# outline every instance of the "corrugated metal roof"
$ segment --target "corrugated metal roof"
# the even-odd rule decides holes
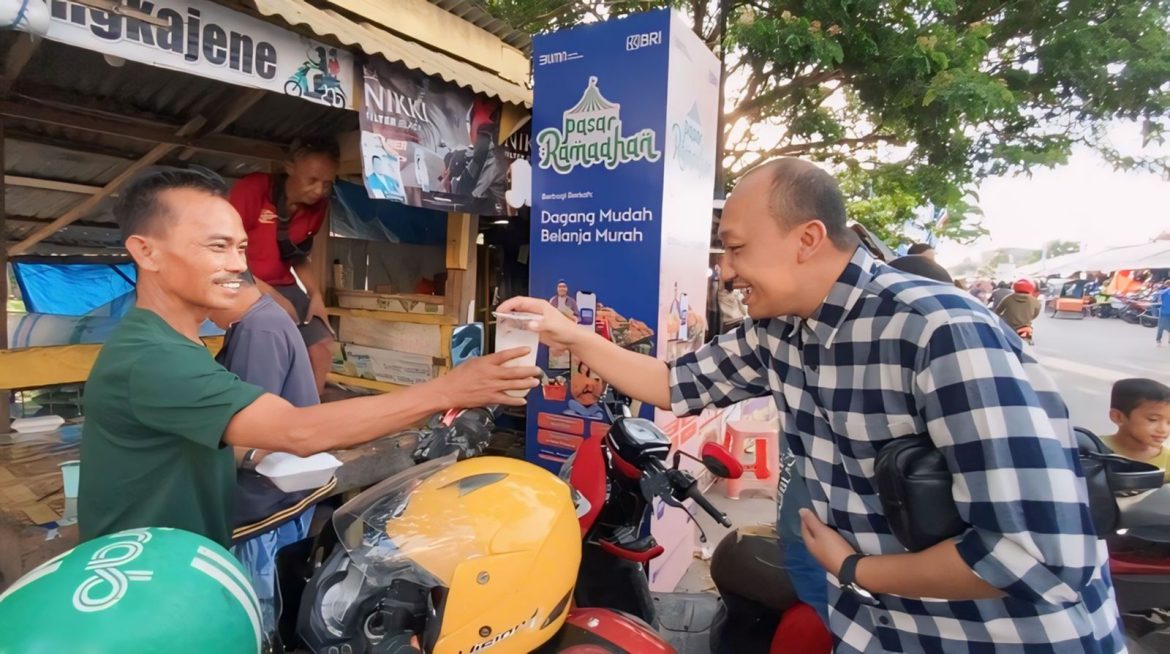
[[[527,54],[531,54],[531,36],[527,33],[518,30],[508,23],[494,16],[480,3],[475,0],[427,0],[432,4],[456,15],[491,33],[510,45],[523,51]]]
[[[100,53],[45,40],[24,70],[16,87],[17,91],[30,86],[60,89],[78,97],[89,99],[115,113],[124,110],[133,110],[179,124],[198,114],[213,115],[228,101],[244,91],[241,87],[212,79],[131,61],[117,67],[109,65]],[[268,93],[230,126],[229,133],[281,144],[288,143],[308,130],[334,132],[358,129],[356,112],[344,111],[278,93]],[[4,46],[4,35],[0,32],[0,47]]]
[[[12,89],[21,102],[60,100],[65,107],[80,99],[105,112],[123,116],[136,116],[167,124],[182,124],[197,115],[213,116],[244,90],[232,84],[130,61],[114,67],[97,52],[43,40]],[[152,146],[150,142],[18,119],[5,119],[5,174],[101,187]],[[518,105],[531,106],[531,90],[479,68],[391,34],[381,28],[307,5],[303,0],[258,0],[255,4],[263,14],[276,15],[300,31],[321,35],[500,99]],[[282,145],[307,132],[343,133],[358,130],[357,112],[342,111],[276,93],[268,93],[226,129],[225,133]],[[85,198],[82,194],[7,184],[4,189],[6,213],[19,219],[10,221],[0,243],[25,237],[45,221],[58,217]],[[118,248],[116,232],[105,226],[113,223],[108,199],[77,223],[55,233],[33,252],[71,252],[78,248]],[[231,179],[258,169],[261,163],[198,151],[190,158],[178,160],[179,149],[160,164],[198,164]],[[517,48],[526,41],[475,13],[471,4],[429,0],[438,6],[458,14]],[[8,52],[19,32],[0,32],[0,53]]]
[[[344,45],[356,48],[368,54],[378,54],[393,62],[398,62],[449,82],[510,103],[527,107],[532,107],[532,92],[528,89],[464,62],[429,49],[423,45],[398,37],[374,25],[364,22],[359,23],[331,10],[315,8],[302,0],[252,0],[258,11],[267,17],[278,16],[292,25],[305,27],[315,34],[334,38]]]

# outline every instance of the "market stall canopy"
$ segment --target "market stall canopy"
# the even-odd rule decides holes
[[[1080,252],[1068,254],[1036,262],[1020,267],[1016,270],[1016,276],[1023,277],[1058,275],[1069,275],[1080,272],[1113,272],[1119,270],[1133,270],[1170,268],[1170,240],[1161,240],[1142,244],[1117,247],[1090,253]]]
[[[1085,257],[1085,253],[1077,252],[1042,260],[1018,267],[1015,274],[1016,277],[1023,277],[1044,276],[1058,274],[1062,267]]]
[[[398,36],[372,23],[354,20],[333,10],[314,7],[303,0],[251,0],[260,13],[268,17],[277,16],[294,26],[302,26],[317,35],[335,38],[344,45],[367,53],[380,55],[392,62],[399,62],[411,68],[508,103],[528,107],[532,107],[532,91],[522,84]],[[339,6],[355,4],[354,1],[333,3]]]
[[[1096,253],[1069,255],[1075,257],[1056,266],[1049,265],[1049,269],[1060,274],[1068,274],[1085,271],[1113,272],[1119,270],[1126,270],[1170,267],[1170,241],[1155,241],[1149,243],[1113,248]]]

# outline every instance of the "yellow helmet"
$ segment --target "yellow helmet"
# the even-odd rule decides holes
[[[424,651],[430,654],[469,654],[491,648],[492,654],[533,651],[559,630],[567,615],[581,557],[580,531],[570,489],[562,480],[537,466],[508,458],[482,457],[455,463],[448,459],[415,467],[374,487],[340,508],[333,519],[349,563],[330,560],[310,585],[309,612],[316,626],[325,626],[336,638],[305,638],[310,646],[350,644],[353,652],[365,651],[385,638],[394,638],[409,630],[419,635]]]

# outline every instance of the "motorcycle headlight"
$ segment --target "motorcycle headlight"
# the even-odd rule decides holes
[[[325,590],[317,607],[322,623],[331,634],[338,637],[346,636],[348,614],[354,605],[359,599],[363,584],[364,573],[353,565],[348,557],[342,557],[340,566],[337,572],[345,575]]]

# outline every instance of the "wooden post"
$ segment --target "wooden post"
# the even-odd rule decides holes
[[[330,216],[327,210],[326,216],[319,231],[314,238],[310,254],[310,267],[311,273],[319,285],[323,300],[327,305],[336,305],[336,298],[332,275],[332,261],[329,257],[329,246]]]
[[[476,236],[478,232],[478,216],[465,213],[448,213],[446,264],[448,274],[445,289],[445,303],[448,314],[456,318],[457,324],[464,324],[467,320],[466,314],[468,303],[475,299],[476,244]]]
[[[18,243],[8,248],[9,254],[23,254],[29,251],[38,243],[57,232],[62,228],[83,217],[96,207],[107,197],[116,192],[140,171],[154,164],[177,148],[176,144],[160,143],[121,172],[112,180],[102,187],[101,191],[89,196],[50,223],[38,229]],[[176,137],[186,137],[196,132],[206,123],[206,119],[200,116],[188,122],[176,132]]]
[[[17,33],[15,42],[8,51],[6,55],[6,61],[3,67],[3,76],[0,80],[0,95],[6,94],[11,90],[14,83],[37,50],[42,39],[28,34]]]
[[[8,315],[7,309],[8,299],[8,260],[6,242],[0,242],[0,349],[8,349],[7,319]],[[10,395],[9,391],[0,390],[0,433],[8,433],[10,414],[9,409]],[[6,213],[4,200],[5,192],[5,185],[2,172],[0,172],[0,235],[6,235],[5,219]],[[5,166],[4,145],[4,119],[0,117],[0,171],[4,170]]]

